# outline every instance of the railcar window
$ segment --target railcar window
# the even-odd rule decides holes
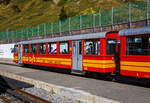
[[[60,49],[59,47],[59,53],[62,54],[69,54],[69,42],[63,42],[59,44]]]
[[[81,56],[82,52],[82,41],[80,41],[79,44],[79,53]]]
[[[98,40],[86,40],[85,43],[85,54],[95,55],[99,55],[100,53],[100,41]]]
[[[128,55],[150,55],[150,37],[149,37],[145,35],[146,36],[136,36],[128,37],[126,41],[126,48],[127,46],[126,53]]]
[[[46,54],[46,44],[44,43],[40,44],[39,44],[38,48],[39,50],[39,54]]]
[[[108,55],[111,55],[116,53],[116,39],[107,39],[106,47],[106,51]]]
[[[35,44],[31,44],[31,54],[37,54],[37,45]]]
[[[24,46],[24,53],[29,53],[29,46],[30,45],[26,44]]]
[[[57,52],[57,47],[56,43],[49,43],[48,46],[48,53],[51,54],[56,54]]]

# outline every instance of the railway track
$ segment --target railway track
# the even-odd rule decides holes
[[[49,101],[47,101],[43,99],[28,93],[22,90],[20,90],[11,86],[11,88],[2,78],[1,76],[0,79],[0,103],[52,103]]]
[[[0,96],[0,103],[25,103],[23,101],[7,93],[6,93]]]

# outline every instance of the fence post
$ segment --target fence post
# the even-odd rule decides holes
[[[33,27],[31,27],[32,29],[32,38],[33,36]]]
[[[95,15],[93,13],[93,24],[94,32],[96,32],[95,27]]]
[[[53,38],[53,23],[52,21],[51,26],[52,36]]]
[[[38,36],[41,36],[40,35],[40,29],[38,24]],[[37,37],[39,38],[41,37]]]
[[[19,43],[21,40],[20,41],[21,35],[21,34],[20,30],[17,31],[18,33],[17,32],[18,38]]]
[[[21,40],[23,40],[23,33],[21,29]]]
[[[46,39],[46,24],[44,24],[44,33]]]
[[[60,37],[61,35],[61,20],[59,20],[59,27]]]
[[[147,26],[149,26],[149,0],[147,0]]]
[[[100,30],[102,31],[102,26],[101,15],[101,11],[99,9],[99,26],[101,29]]]
[[[14,30],[15,38],[17,43],[17,39],[16,30]]]
[[[29,36],[28,31],[28,27],[27,30],[27,41],[28,39],[28,34]]]
[[[21,41],[23,38],[23,33],[21,29]]]
[[[17,38],[15,30],[14,29],[13,33],[14,31],[15,39]]]
[[[131,19],[132,14],[131,16],[131,11],[132,7],[131,9],[131,3],[129,3],[129,28],[131,28],[131,24],[132,18]]]
[[[82,24],[82,15],[80,15],[80,32],[81,34]]]
[[[8,43],[9,43],[9,39],[8,34],[9,36],[8,31],[8,27],[6,30],[6,38]]]
[[[70,22],[70,16],[69,18],[69,33],[71,36],[71,22],[70,24],[71,20]]]
[[[114,25],[113,27],[114,23],[114,8],[112,6],[112,19],[111,17],[112,21],[112,30],[114,30]]]

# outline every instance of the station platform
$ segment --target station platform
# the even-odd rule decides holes
[[[48,70],[37,69],[33,68],[21,67],[12,62],[12,60],[10,59],[0,59],[0,72],[4,72],[13,74],[25,77],[30,78],[48,83],[65,87],[70,88],[72,88],[85,91],[90,93],[94,95],[110,99],[121,102],[126,103],[150,103],[150,89],[149,87],[145,87],[128,84],[118,83],[104,80],[91,78],[87,78],[85,77],[72,75],[64,73],[57,72],[53,72]]]

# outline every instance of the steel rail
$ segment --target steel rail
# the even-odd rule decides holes
[[[30,103],[50,103],[52,102],[43,99],[32,94],[26,92],[22,90],[20,90],[16,88],[15,88],[11,85],[10,87],[5,81],[1,80],[0,81],[0,89],[2,93],[5,93],[10,95],[16,98],[17,99],[23,101],[21,102]],[[11,103],[14,102],[10,100],[12,99],[8,99],[4,96],[0,96],[0,100],[2,100],[2,102],[7,103]]]

